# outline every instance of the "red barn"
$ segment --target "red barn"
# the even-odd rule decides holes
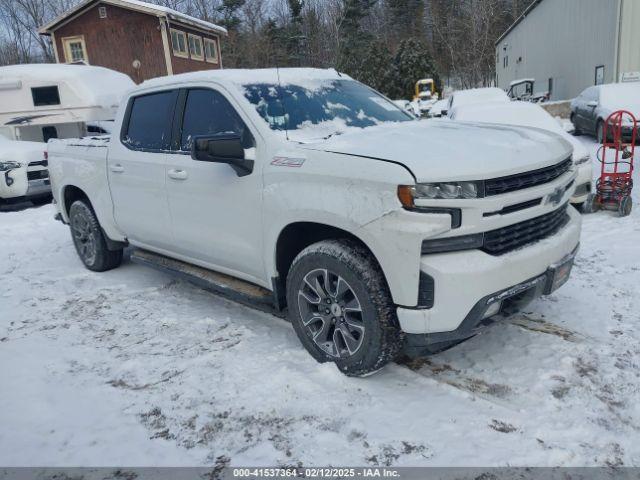
[[[82,63],[109,68],[127,74],[137,83],[155,77],[202,70],[223,68],[219,40],[228,33],[223,27],[189,16],[168,8],[136,0],[86,0],[39,29],[39,34],[51,37],[57,63]]]

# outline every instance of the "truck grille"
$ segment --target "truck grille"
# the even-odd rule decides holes
[[[560,208],[547,214],[485,233],[482,250],[492,255],[501,255],[526,245],[548,237],[560,230],[569,220],[569,216],[567,212],[568,204],[566,204]]]
[[[572,160],[569,158],[564,161],[555,165],[519,174],[496,178],[485,181],[485,196],[497,195],[510,192],[532,187],[550,182],[567,172],[572,167]]]
[[[44,170],[32,171],[28,171],[27,174],[27,178],[29,181],[33,180],[48,179],[49,177],[48,170]]]

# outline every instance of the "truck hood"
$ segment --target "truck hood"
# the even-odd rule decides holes
[[[430,182],[456,180],[480,180],[499,177],[533,170],[555,164],[569,157],[573,147],[559,135],[540,129],[456,122],[445,120],[430,120],[382,125],[363,129],[351,129],[346,133],[318,142],[306,144],[301,148],[368,158],[402,164],[411,171],[418,182]]]

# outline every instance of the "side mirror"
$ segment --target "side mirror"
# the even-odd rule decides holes
[[[191,156],[194,160],[229,164],[236,172],[239,177],[248,175],[253,172],[254,161],[245,159],[245,155],[240,135],[234,133],[228,134],[227,133],[213,135],[197,136],[193,138]]]
[[[588,107],[597,107],[599,102],[591,100],[593,101],[589,101],[587,104]]]

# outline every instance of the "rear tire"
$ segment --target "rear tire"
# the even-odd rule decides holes
[[[381,268],[365,248],[352,240],[329,240],[316,243],[303,250],[294,260],[287,277],[287,299],[290,320],[299,339],[308,352],[319,362],[332,362],[347,376],[366,376],[379,370],[390,361],[394,360],[402,348],[404,337],[399,327],[395,308]]]
[[[618,212],[621,217],[623,217],[627,216],[631,213],[632,207],[632,198],[629,196],[624,196],[621,200],[618,207]]]
[[[69,210],[70,230],[75,247],[78,254],[85,267],[92,271],[101,272],[113,269],[119,266],[122,261],[123,253],[123,249],[113,250],[109,250],[107,244],[104,234],[92,209],[84,200],[76,200],[71,206]]]
[[[572,113],[570,116],[570,120],[574,127],[573,135],[575,136],[579,136],[582,135],[582,131],[577,127],[575,120],[575,114]]]

